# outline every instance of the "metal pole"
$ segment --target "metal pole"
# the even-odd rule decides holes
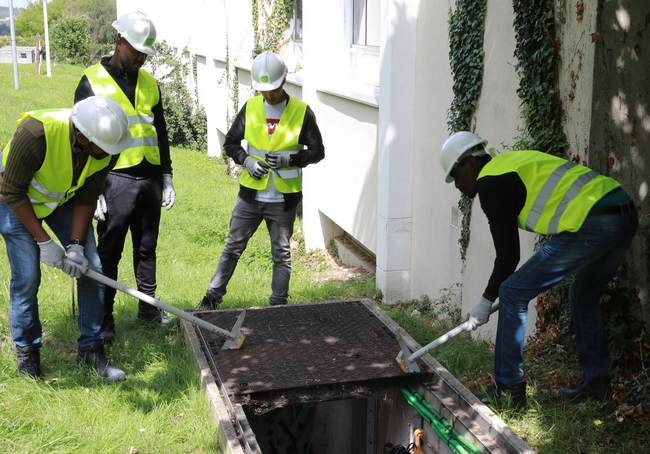
[[[114,288],[142,301],[163,310],[174,314],[181,318],[190,322],[202,328],[229,339],[237,339],[240,334],[231,332],[207,322],[175,307],[167,304],[159,300],[134,289],[132,289],[89,268],[85,275],[90,278],[107,286]]]
[[[13,0],[9,0],[10,24],[11,43],[12,51],[13,70],[14,78],[14,86],[15,90],[19,90],[20,86],[19,82],[18,63],[17,56],[16,41],[14,19]]]
[[[466,321],[454,328],[413,353],[408,357],[407,361],[411,362],[427,353],[448,341],[448,340],[465,331],[471,331],[472,329],[469,321]],[[491,314],[497,311],[499,307],[499,303],[493,303],[491,307]]]
[[[46,54],[46,73],[48,78],[51,77],[50,52],[49,38],[48,23],[47,0],[43,0],[44,27]]]

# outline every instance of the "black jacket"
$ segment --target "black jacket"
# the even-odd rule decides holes
[[[291,156],[290,165],[300,167],[305,167],[310,164],[316,163],[324,158],[324,148],[320,131],[318,127],[314,113],[309,107],[307,107],[301,131],[299,137],[299,144],[305,147],[296,154]],[[246,103],[239,112],[228,132],[226,136],[223,148],[228,156],[232,158],[237,164],[243,165],[248,155],[241,145],[241,142],[244,138],[246,118]],[[285,204],[285,209],[289,209],[297,205],[302,200],[302,192],[296,193],[284,194]],[[255,200],[256,190],[249,188],[240,185],[239,196],[246,201],[251,202]]]
[[[493,301],[497,298],[500,284],[515,271],[520,259],[520,250],[518,216],[524,206],[526,198],[526,192],[525,185],[516,172],[511,172],[500,175],[483,177],[477,181],[477,191],[481,206],[488,220],[496,252],[493,270],[483,295],[486,299]]]

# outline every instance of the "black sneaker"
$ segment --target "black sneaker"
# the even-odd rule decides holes
[[[498,406],[507,406],[512,408],[519,409],[526,407],[527,403],[526,398],[526,383],[522,382],[511,385],[507,385],[496,382],[494,382],[484,391],[474,393],[483,403]]]
[[[565,401],[573,403],[578,403],[588,399],[601,402],[606,402],[609,400],[611,393],[609,376],[598,377],[588,381],[581,379],[577,384],[572,387],[564,387],[560,389],[560,395]]]
[[[94,347],[86,349],[79,349],[77,356],[77,363],[89,365],[94,368],[100,377],[112,383],[125,380],[126,376],[123,371],[110,365],[105,355],[103,345],[100,344]]]
[[[166,326],[170,324],[173,319],[164,315],[164,311],[156,307],[146,303],[139,301],[138,313],[137,318],[142,321],[151,322],[158,324],[162,326]]]
[[[39,378],[42,374],[40,363],[40,347],[36,346],[24,347],[20,347],[16,346],[17,360],[17,369],[19,374],[29,376],[33,378]]]
[[[208,290],[197,307],[197,310],[216,310],[218,306],[222,303],[222,296]]]

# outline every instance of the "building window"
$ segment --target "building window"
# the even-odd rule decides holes
[[[352,44],[358,46],[379,47],[380,43],[380,0],[353,0],[353,37]]]
[[[294,6],[293,23],[293,31],[292,35],[295,42],[302,42],[303,38],[302,0],[295,0]]]

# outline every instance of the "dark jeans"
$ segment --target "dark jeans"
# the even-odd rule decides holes
[[[10,319],[13,341],[19,347],[42,346],[42,328],[39,316],[37,295],[41,279],[39,248],[31,234],[6,204],[0,202],[0,233],[4,239],[11,270],[10,289]],[[80,349],[91,348],[100,343],[99,334],[101,329],[104,286],[85,276],[76,281],[78,297],[78,325],[80,332],[78,343]],[[64,246],[69,241],[72,223],[72,202],[68,202],[58,208],[44,220]],[[102,269],[95,245],[95,240],[92,225],[89,225],[85,248],[85,255],[88,260],[90,268],[101,273]]]
[[[246,247],[249,240],[264,219],[271,239],[271,252],[273,263],[272,288],[272,294],[269,301],[271,305],[286,304],[288,296],[288,292],[291,270],[291,260],[290,239],[293,233],[293,226],[296,215],[296,206],[286,211],[283,203],[277,203],[247,202],[238,197],[231,217],[229,234],[216,271],[210,282],[210,291],[220,297],[226,294],[226,287],[234,272],[239,259]]]
[[[630,245],[638,225],[637,212],[633,208],[615,214],[589,215],[578,232],[564,232],[553,237],[523,265],[501,284],[499,291],[499,313],[495,353],[495,377],[498,382],[508,385],[519,383],[523,380],[523,348],[529,301],[542,292],[558,284],[568,276],[574,275],[575,279],[570,288],[570,302],[576,334],[577,351],[584,379],[588,381],[594,378],[606,376],[609,370],[609,361],[606,333],[601,315],[600,298],[608,283],[614,276]]]
[[[121,258],[127,232],[130,228],[133,247],[133,264],[138,290],[150,296],[155,296],[156,286],[156,250],[161,211],[162,177],[154,177],[140,178],[117,173],[109,173],[105,184],[104,195],[107,207],[106,220],[98,223],[98,250],[105,276],[117,280],[119,262]],[[113,322],[113,309],[116,291],[107,287],[105,292],[104,311],[104,323]]]

